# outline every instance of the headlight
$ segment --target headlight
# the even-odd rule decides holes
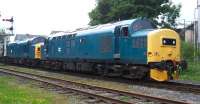
[[[163,43],[166,44],[166,40],[163,40]]]
[[[173,42],[174,46],[176,43],[174,40]]]

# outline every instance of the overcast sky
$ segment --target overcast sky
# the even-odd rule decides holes
[[[181,4],[182,6],[181,10],[181,14],[180,21],[182,19],[186,19],[188,21],[193,21],[194,19],[194,15],[195,9],[197,6],[197,0],[172,0],[173,2],[177,4]]]
[[[88,14],[95,6],[95,0],[0,0],[0,10],[2,15],[5,16],[14,16],[15,20],[15,32],[18,33],[42,34],[49,34],[51,30],[72,30],[76,28],[85,27],[89,23],[89,19]],[[185,19],[189,21],[193,20],[194,16],[194,9],[196,6],[196,0],[171,0],[176,3],[180,3],[182,4],[181,19]]]

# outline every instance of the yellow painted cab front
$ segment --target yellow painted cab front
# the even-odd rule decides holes
[[[179,36],[175,31],[168,29],[160,29],[153,31],[148,34],[148,41],[147,58],[148,64],[151,66],[150,75],[151,78],[158,81],[164,81],[169,80],[172,76],[174,80],[175,79],[177,78],[177,72],[175,69],[177,61],[178,62],[180,62],[180,40]]]

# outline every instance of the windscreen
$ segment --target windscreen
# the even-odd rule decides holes
[[[164,44],[162,45],[167,45],[176,46],[176,39],[163,38],[162,43]]]

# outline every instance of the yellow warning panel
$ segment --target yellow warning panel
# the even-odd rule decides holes
[[[150,77],[155,80],[158,81],[162,82],[163,81],[167,81],[168,79],[168,72],[166,70],[152,69],[150,71]]]
[[[40,44],[36,44],[35,47],[35,59],[41,59],[41,45]]]
[[[153,31],[148,34],[147,43],[148,41],[147,48],[148,54],[147,59],[148,63],[153,62],[161,62],[163,60],[173,60],[179,62],[180,62],[180,47],[181,40],[179,36],[175,31],[168,29],[160,29]],[[172,42],[174,42],[174,46],[173,43],[169,45],[164,45],[164,44],[167,40],[164,39],[171,39]]]

